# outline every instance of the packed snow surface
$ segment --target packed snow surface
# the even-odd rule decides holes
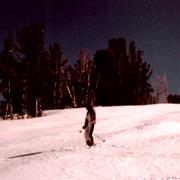
[[[86,112],[85,108],[45,111],[43,117],[23,120],[14,120],[0,121],[0,179],[3,180],[100,180],[154,180],[156,179],[161,180],[180,179],[180,105],[174,104],[159,104],[157,105],[135,106],[95,107],[97,117],[97,121],[94,132],[94,138],[96,145],[90,148],[85,145],[84,134],[79,132],[83,125]]]

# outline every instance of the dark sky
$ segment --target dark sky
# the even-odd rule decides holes
[[[180,0],[94,0],[15,0],[17,1],[7,0],[0,5],[0,43],[2,47],[2,41],[7,31],[11,31],[13,32],[27,24],[38,21],[44,21],[46,26],[46,43],[48,44],[56,41],[61,44],[65,57],[69,58],[70,61],[77,59],[80,49],[86,49],[92,56],[96,50],[106,48],[108,40],[115,37],[124,37],[128,42],[134,40],[138,48],[144,50],[145,61],[151,64],[153,71],[154,69],[151,81],[154,88],[156,84],[156,75],[161,75],[166,74],[169,88],[168,89],[169,93],[174,94],[180,94],[180,40]]]

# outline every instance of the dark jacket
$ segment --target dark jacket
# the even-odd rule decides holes
[[[96,122],[96,116],[95,112],[93,108],[89,109],[88,110],[88,111],[86,115],[85,122],[83,127],[84,129],[89,125],[95,124]]]

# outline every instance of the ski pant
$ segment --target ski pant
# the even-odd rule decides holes
[[[92,136],[94,129],[94,124],[90,124],[86,127],[85,131],[84,135],[85,135],[86,144],[90,146],[94,144],[93,135]]]

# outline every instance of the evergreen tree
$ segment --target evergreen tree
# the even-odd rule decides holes
[[[153,91],[153,90],[149,82],[148,81],[150,77],[152,74],[152,70],[147,62],[143,62],[143,51],[138,50],[137,52],[135,45],[135,42],[131,42],[129,46],[129,63],[128,68],[129,70],[127,76],[127,88],[129,91],[129,102],[131,102],[131,104],[147,104],[151,102],[153,98],[151,94]]]
[[[134,42],[130,42],[129,51],[128,53],[126,46],[126,42],[124,38],[118,38],[116,39],[111,39],[108,44],[110,44],[108,48],[104,50],[97,51],[94,57],[95,66],[99,75],[99,85],[97,91],[97,104],[104,105],[118,105],[141,104],[146,104],[152,102],[152,95],[153,89],[148,81],[152,73],[150,65],[143,61],[142,56],[142,51],[137,51]]]
[[[24,93],[24,101],[27,113],[30,113],[33,117],[37,116],[41,116],[42,112],[42,93],[44,89],[44,80],[46,81],[47,80],[46,73],[45,66],[48,67],[48,61],[45,61],[44,54],[44,25],[41,23],[35,23],[19,30],[16,35],[17,39],[17,44],[18,42],[16,49],[20,55],[21,61],[23,65],[23,80],[24,84],[23,85],[24,89],[23,95]]]
[[[97,105],[112,105],[113,103],[113,94],[114,96],[117,80],[117,73],[112,63],[110,53],[107,51],[109,50],[98,50],[94,56],[95,70],[96,76],[96,101]]]
[[[52,96],[48,96],[51,98],[52,102],[53,103],[52,108],[56,109],[59,108],[63,108],[66,106],[66,102],[65,97],[67,96],[66,89],[65,69],[66,66],[68,61],[62,59],[62,53],[60,45],[57,43],[53,43],[49,48],[51,63],[51,71],[53,72],[53,76],[51,80],[51,90]]]
[[[22,82],[20,77],[21,69],[20,63],[17,61],[14,52],[14,39],[12,34],[8,32],[8,36],[4,39],[4,46],[3,50],[0,54],[0,76],[1,80],[0,89],[3,96],[4,101],[2,101],[1,106],[1,110],[2,110],[1,114],[4,116],[5,114],[5,120],[7,117],[7,115],[10,115],[12,119],[14,113],[22,114],[22,102],[21,104],[22,98],[21,92],[22,90]]]
[[[21,115],[28,114],[33,117],[42,115],[42,109],[63,108],[67,105],[71,106],[70,102],[72,99],[70,95],[72,95],[72,90],[70,74],[70,66],[67,65],[68,60],[62,60],[62,54],[60,46],[58,43],[55,43],[50,46],[48,51],[44,47],[44,25],[41,23],[35,23],[21,29],[17,31],[16,36],[16,41],[15,43],[12,34],[8,34],[8,36],[4,42],[4,50],[0,54],[0,74],[1,82],[0,89],[4,98],[1,109],[4,114],[11,114],[11,118],[15,112]]]

